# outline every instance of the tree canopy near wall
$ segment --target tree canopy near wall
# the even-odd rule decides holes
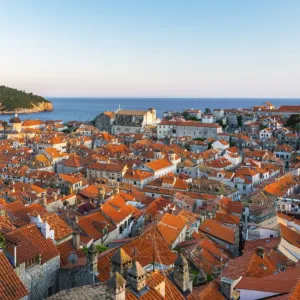
[[[285,126],[291,127],[295,129],[296,129],[297,125],[299,125],[300,123],[300,114],[292,114],[287,120]]]

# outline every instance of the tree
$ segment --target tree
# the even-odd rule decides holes
[[[211,114],[211,109],[209,108],[205,108],[204,113],[207,114]]]
[[[96,118],[94,118],[91,122],[90,121],[91,125],[95,127],[96,125]]]
[[[98,244],[97,246],[96,244],[96,249],[97,253],[101,253],[109,249],[108,248],[108,247],[104,245],[100,244]],[[88,247],[84,246],[82,249],[82,250],[86,256],[88,253]]]
[[[237,118],[238,126],[241,127],[243,126],[243,117],[240,115],[238,115]]]
[[[186,111],[185,110],[182,114],[182,115],[186,121],[187,120],[190,118],[190,114]]]
[[[19,108],[26,108],[30,109],[34,107],[35,105],[39,105],[41,103],[51,103],[51,102],[42,97],[37,95],[33,95],[32,93],[27,93],[24,91],[19,90],[11,88],[4,86],[0,86],[0,110],[3,111],[12,111]]]
[[[300,123],[299,123],[295,125],[295,129],[298,134],[300,133]]]
[[[300,124],[300,114],[292,114],[288,119],[286,122],[285,126],[291,127],[295,129],[296,125]]]
[[[101,244],[97,244],[99,245],[96,245],[96,249],[98,253],[101,253],[107,250],[109,248],[106,246]]]
[[[1,232],[0,234],[0,249],[4,249],[5,247],[5,238]]]
[[[222,127],[223,131],[226,127],[226,123],[225,125],[223,121],[221,118],[218,122],[218,124]]]
[[[4,131],[5,132],[7,130],[8,126],[7,120],[6,122],[5,120],[2,124]]]
[[[262,130],[268,127],[268,126],[261,124],[260,126],[260,130]]]

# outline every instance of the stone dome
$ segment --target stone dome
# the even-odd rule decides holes
[[[16,113],[14,117],[10,119],[10,123],[14,124],[13,123],[15,124],[18,123],[21,123],[21,119],[18,117],[18,113],[17,115]]]

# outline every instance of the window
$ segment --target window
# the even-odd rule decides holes
[[[48,287],[48,296],[52,296],[54,293],[54,285],[52,285]]]
[[[25,268],[27,268],[33,265],[37,262],[38,258],[39,257],[35,257],[26,261],[25,262]]]

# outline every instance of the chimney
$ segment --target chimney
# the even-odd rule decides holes
[[[72,235],[72,244],[74,249],[79,250],[80,248],[80,235],[79,230],[78,232],[77,230],[73,232]]]
[[[119,194],[119,182],[117,182],[115,187],[113,189],[113,193],[115,194]]]
[[[14,245],[14,258],[13,262],[15,269],[17,266],[17,247],[18,246]]]
[[[265,249],[263,247],[259,246],[256,248],[256,251],[257,255],[261,257],[262,259],[264,257]]]
[[[6,216],[6,212],[4,206],[2,205],[0,205],[0,216],[5,217]]]
[[[58,196],[56,192],[54,194],[53,192],[54,201],[57,201],[58,200]]]

